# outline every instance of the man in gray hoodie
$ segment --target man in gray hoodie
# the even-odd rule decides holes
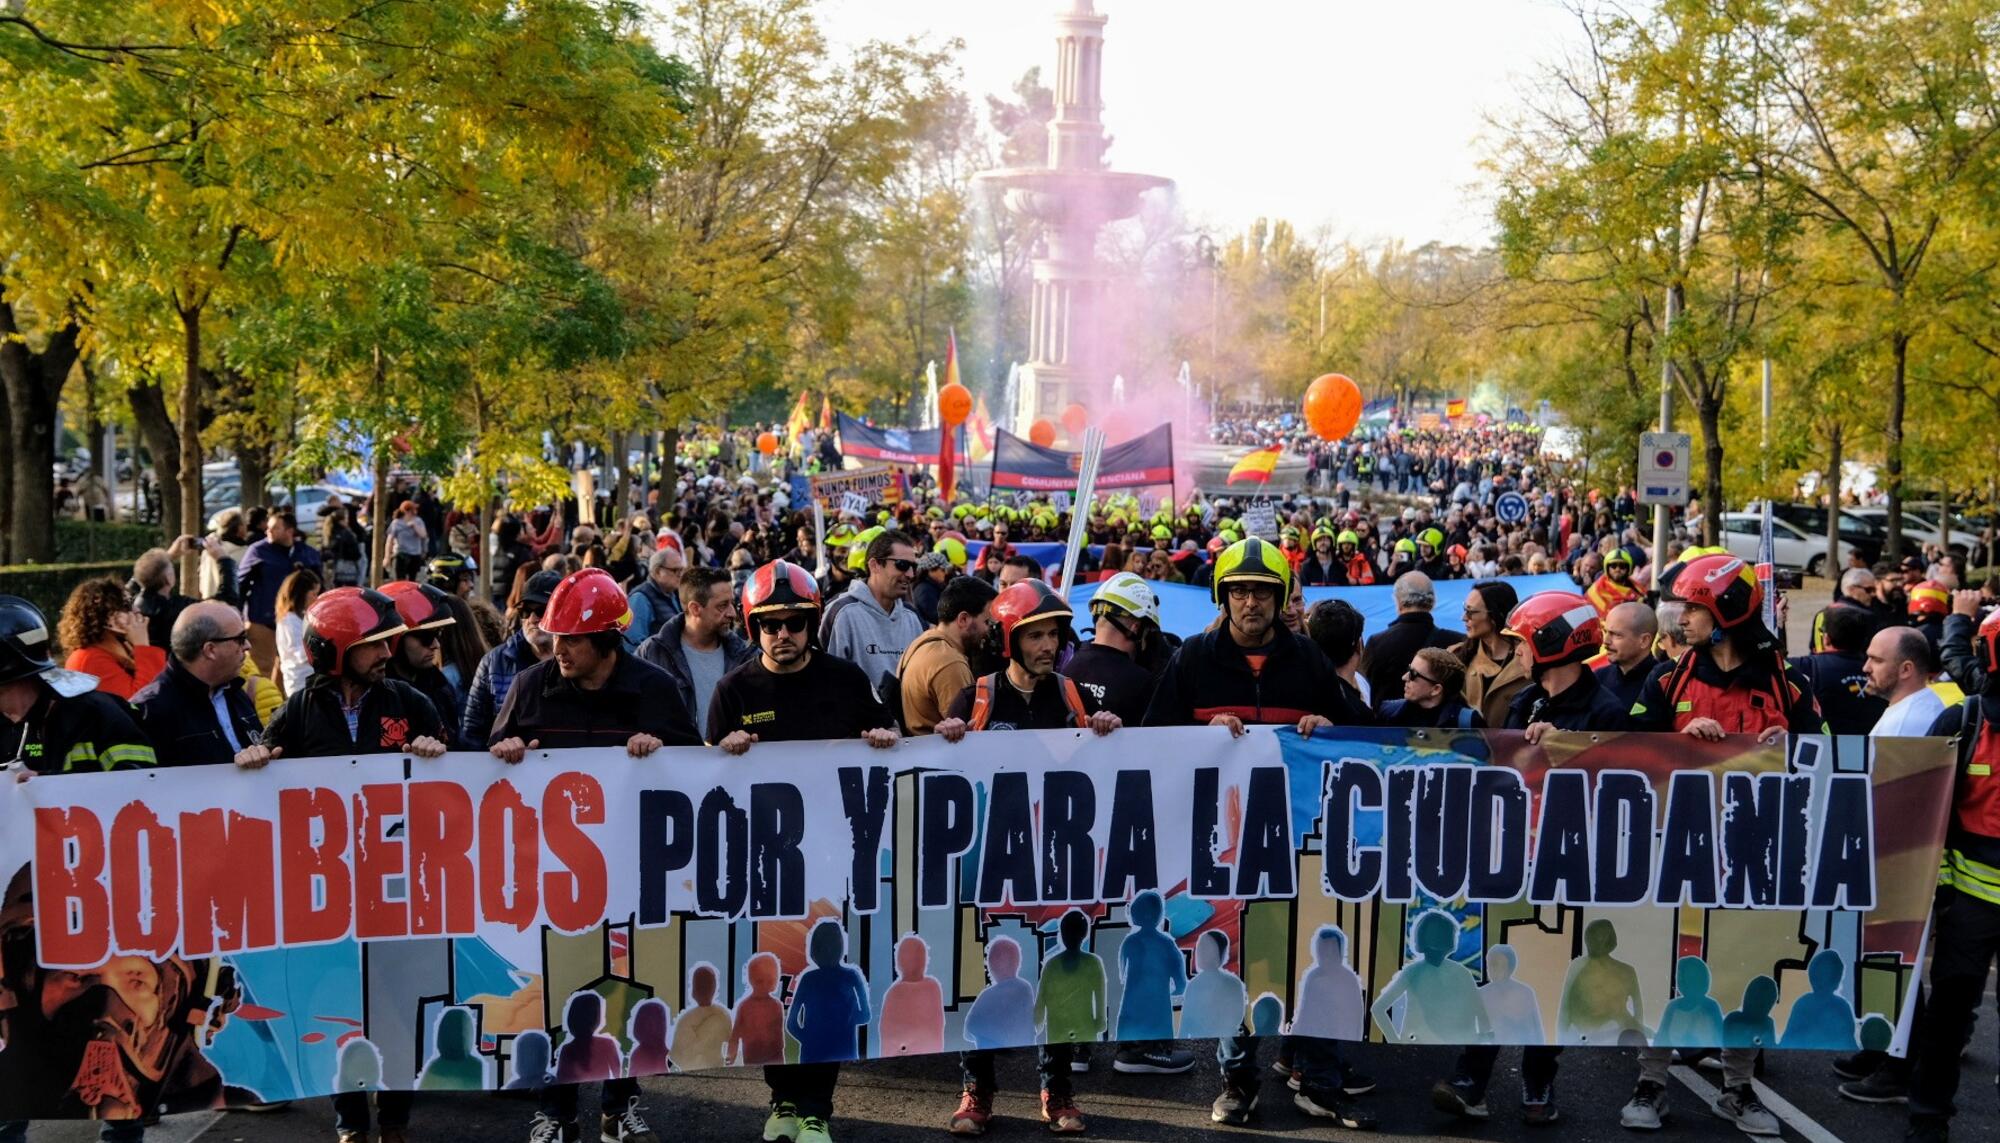
[[[889,529],[874,537],[867,550],[865,575],[829,604],[823,628],[825,651],[860,665],[880,697],[882,677],[894,675],[903,651],[923,633],[924,624],[907,601],[915,579],[917,554],[913,540],[901,530]]]

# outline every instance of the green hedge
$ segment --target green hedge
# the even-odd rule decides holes
[[[131,560],[153,547],[163,547],[160,530],[156,525],[93,523],[66,519],[56,521],[56,562],[83,563],[118,559]]]
[[[57,621],[63,604],[77,584],[92,577],[108,575],[115,577],[122,583],[131,575],[131,560],[116,560],[90,563],[0,566],[0,593],[24,597],[41,609],[52,627]]]

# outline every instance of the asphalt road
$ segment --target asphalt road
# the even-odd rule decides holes
[[[1483,1123],[1456,1122],[1430,1108],[1429,1084],[1451,1070],[1451,1050],[1368,1045],[1349,1052],[1353,1065],[1378,1077],[1380,1089],[1358,1101],[1381,1120],[1381,1134],[1411,1140],[1632,1140],[1642,1135],[1619,1127],[1618,1114],[1636,1076],[1630,1052],[1572,1049],[1564,1055],[1557,1089],[1561,1121],[1551,1128],[1526,1129],[1517,1114],[1519,1082],[1512,1051],[1503,1057],[1489,1101],[1494,1116]],[[1079,1103],[1088,1116],[1090,1138],[1151,1143],[1234,1138],[1337,1139],[1353,1136],[1295,1111],[1276,1077],[1266,1083],[1260,1120],[1253,1129],[1218,1128],[1208,1120],[1208,1104],[1216,1090],[1208,1042],[1195,1042],[1204,1064],[1184,1077],[1124,1076],[1108,1071],[1108,1052],[1100,1047],[1096,1071],[1076,1077]],[[845,1143],[913,1143],[945,1139],[943,1124],[957,1097],[956,1070],[949,1058],[850,1066],[838,1091],[834,1136]],[[1904,1108],[1862,1106],[1838,1099],[1825,1053],[1769,1053],[1764,1099],[1785,1121],[1785,1139],[1807,1143],[1887,1143],[1902,1137]],[[724,1072],[644,1081],[649,1118],[663,1140],[748,1141],[759,1139],[767,1095],[759,1075]],[[148,1133],[154,1143],[285,1143],[334,1137],[330,1105],[313,1099],[272,1114],[229,1113],[174,1117]],[[468,1143],[524,1139],[533,1105],[523,1099],[492,1096],[426,1096],[419,1099],[411,1138],[422,1143]],[[2000,1098],[1996,1098],[1994,1037],[1978,1037],[1966,1061],[1955,1138],[1966,1143],[2000,1143]],[[1719,1073],[1677,1067],[1669,1122],[1659,1137],[1681,1141],[1742,1139],[1735,1127],[1706,1110]],[[1003,1061],[994,1138],[1021,1139],[1038,1137],[1032,1056],[1018,1051]],[[95,1137],[88,1124],[42,1125],[30,1136],[37,1143],[82,1143]],[[586,1123],[593,1099],[585,1095]]]
[[[1451,1071],[1452,1050],[1368,1045],[1349,1050],[1352,1065],[1377,1077],[1381,1088],[1358,1101],[1381,1121],[1381,1134],[1408,1140],[1632,1140],[1643,1135],[1620,1128],[1617,1114],[1635,1082],[1635,1063],[1628,1052],[1573,1049],[1564,1054],[1557,1090],[1562,1119],[1552,1128],[1528,1129],[1519,1120],[1517,1054],[1508,1051],[1494,1077],[1493,1116],[1482,1124],[1452,1120],[1430,1107],[1428,1088]],[[1297,1112],[1275,1077],[1266,1084],[1260,1118],[1252,1129],[1217,1128],[1208,1121],[1208,1103],[1218,1091],[1209,1041],[1194,1043],[1202,1064],[1185,1076],[1124,1076],[1109,1071],[1109,1050],[1099,1048],[1097,1070],[1077,1078],[1078,1098],[1094,1139],[1151,1143],[1237,1138],[1338,1139],[1355,1136]],[[875,1063],[847,1068],[839,1090],[832,1134],[844,1143],[913,1143],[940,1140],[958,1089],[954,1062],[942,1056],[924,1061]],[[1905,1108],[1859,1105],[1839,1098],[1825,1053],[1772,1052],[1761,1080],[1765,1102],[1784,1120],[1786,1139],[1806,1143],[1892,1143],[1905,1131]],[[722,1073],[644,1080],[649,1118],[665,1143],[758,1141],[768,1096],[758,1074]],[[173,1117],[148,1133],[150,1143],[285,1143],[334,1137],[329,1102],[314,1099],[271,1114],[228,1113]],[[418,1104],[411,1137],[419,1143],[477,1143],[523,1139],[534,1106],[522,1099],[491,1096],[426,1096]],[[1994,1036],[1977,1036],[1965,1061],[1954,1138],[1962,1143],[2000,1143],[2000,1101]],[[1720,1073],[1682,1067],[1670,1091],[1671,1117],[1659,1137],[1679,1141],[1742,1140],[1734,1126],[1707,1111]],[[995,1139],[1040,1137],[1032,1055],[1018,1051],[1002,1062]],[[1792,647],[1803,648],[1809,637],[1811,617],[1831,590],[1827,581],[1810,580],[1796,593],[1787,633]],[[34,1143],[87,1143],[96,1133],[86,1124],[47,1124],[30,1134]]]

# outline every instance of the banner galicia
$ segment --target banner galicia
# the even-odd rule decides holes
[[[843,457],[913,465],[937,465],[939,461],[942,429],[924,429],[882,428],[868,425],[842,412],[838,417],[838,433]],[[955,447],[958,457],[968,456],[964,427],[956,429]]]
[[[633,761],[619,749],[539,752],[512,768],[485,756],[285,760],[254,774],[221,767],[0,781],[0,1118],[120,1118],[361,1089],[473,1090],[794,1061],[840,1061],[1058,1042],[1214,1037],[1239,1031],[1432,1044],[1521,1043],[1899,1050],[1905,1042],[1954,774],[1950,743],[1929,739],[1800,738],[1783,747],[1662,735],[1584,735],[1382,730],[1228,732],[1207,728],[975,733],[957,745],[926,737],[881,752],[858,741],[756,745],[740,760],[692,747]]]
[[[1076,490],[1082,454],[1040,446],[1001,430],[995,430],[992,488],[1038,491]],[[1171,425],[1163,424],[1142,436],[1104,449],[1095,485],[1098,490],[1172,484],[1175,480]]]

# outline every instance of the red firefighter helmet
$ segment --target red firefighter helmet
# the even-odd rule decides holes
[[[1022,626],[1048,621],[1061,621],[1066,626],[1073,617],[1073,611],[1064,597],[1042,580],[1030,578],[1019,582],[1000,592],[991,605],[992,614],[998,625],[1002,655],[1010,659],[1015,659],[1014,632]]]
[[[1950,609],[1950,593],[1944,586],[1932,580],[1926,580],[1909,589],[1907,597],[1907,613],[1911,616],[1942,616],[1948,614]]]
[[[1978,626],[1974,640],[1975,647],[1981,658],[1983,667],[1989,676],[2000,675],[2000,610],[1995,610]]]
[[[379,590],[392,600],[403,623],[409,631],[428,630],[456,624],[456,618],[447,604],[445,592],[433,586],[404,580],[384,584]]]
[[[799,565],[783,560],[775,560],[754,570],[742,591],[741,609],[747,632],[753,640],[757,637],[755,618],[760,613],[779,611],[817,610],[823,607],[818,585],[810,573]]]
[[[324,592],[306,612],[303,643],[315,673],[337,678],[343,674],[348,653],[355,646],[389,639],[404,632],[406,628],[393,601],[381,592],[353,587],[341,587]]]
[[[1762,589],[1751,566],[1740,558],[1726,554],[1707,554],[1688,560],[1669,569],[1670,575],[1663,575],[1662,592],[1665,597],[1699,607],[1709,612],[1722,629],[1734,628],[1756,618],[1762,603]]]
[[[632,616],[626,594],[606,570],[592,566],[566,576],[552,593],[540,622],[543,631],[555,636],[572,636],[622,631],[630,624]]]
[[[1506,619],[1505,633],[1521,640],[1532,663],[1538,666],[1553,666],[1582,661],[1597,652],[1602,641],[1602,626],[1595,607],[1585,596],[1573,592],[1549,591],[1535,594],[1516,606]]]

